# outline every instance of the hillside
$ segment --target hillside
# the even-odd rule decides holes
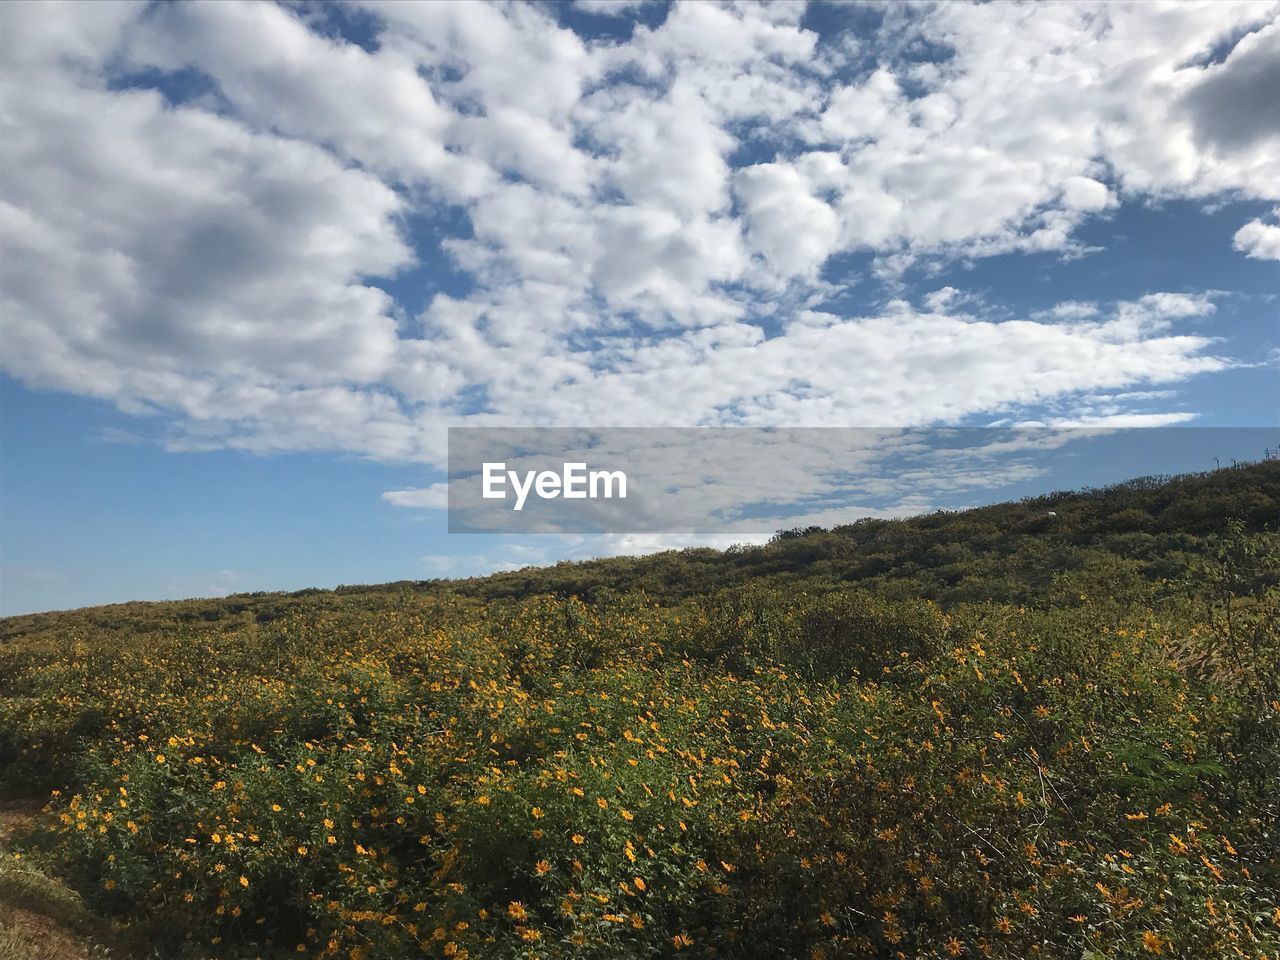
[[[869,520],[829,530],[783,531],[766,546],[670,551],[650,555],[572,562],[460,580],[402,581],[390,584],[236,595],[221,599],[119,604],[78,610],[0,618],[0,640],[71,627],[137,630],[151,625],[202,622],[265,623],[294,610],[347,607],[353,602],[386,606],[405,594],[454,595],[486,600],[515,599],[544,594],[591,600],[603,594],[642,592],[653,602],[668,604],[765,577],[778,586],[820,592],[855,585],[892,597],[927,597],[943,604],[990,600],[1041,604],[1076,581],[1105,583],[1112,594],[1119,588],[1143,590],[1156,582],[1183,576],[1208,537],[1223,530],[1228,519],[1237,519],[1253,534],[1280,525],[1280,459],[1200,474],[1142,478],[1102,489],[1058,493],[958,512],[944,512],[898,520]]]
[[[0,623],[0,791],[48,804],[32,823],[6,839],[2,856],[91,916],[76,922],[170,957],[454,958],[802,957],[945,958],[1267,958],[1280,956],[1280,577],[1274,522],[1280,517],[1280,462],[1146,481],[953,513],[781,534],[765,547],[602,560],[479,578],[108,607],[10,618]],[[18,910],[0,884],[0,923]]]
[[[1058,493],[958,512],[943,512],[900,520],[868,520],[828,530],[785,531],[763,548],[695,549],[638,558],[613,558],[498,574],[457,584],[459,593],[488,599],[546,593],[589,597],[604,588],[619,592],[640,590],[669,602],[766,576],[782,586],[824,591],[853,583],[894,597],[923,596],[945,603],[986,600],[1042,602],[1057,576],[1107,582],[1172,578],[1184,573],[1190,556],[1200,552],[1205,537],[1221,531],[1230,517],[1241,520],[1249,531],[1275,530],[1280,518],[1280,459],[1240,467],[1175,477],[1146,477],[1102,489]]]

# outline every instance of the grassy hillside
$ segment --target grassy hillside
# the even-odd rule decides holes
[[[544,594],[585,599],[640,591],[654,602],[667,605],[766,577],[775,587],[820,593],[855,586],[893,597],[927,597],[944,604],[991,600],[1041,605],[1071,591],[1072,581],[1104,583],[1140,592],[1159,580],[1183,577],[1208,538],[1223,532],[1229,519],[1239,519],[1250,532],[1274,531],[1280,522],[1280,459],[1211,472],[1173,477],[1146,477],[1103,489],[1059,493],[958,512],[944,512],[900,520],[868,520],[830,530],[784,531],[766,546],[672,551],[652,555],[571,562],[463,580],[403,581],[390,584],[280,593],[253,593],[212,600],[119,604],[73,611],[0,618],[0,640],[78,629],[136,632],[168,629],[199,622],[264,623],[294,611],[351,607],[391,607],[407,594],[452,595],[486,600],[517,599]]]
[[[959,512],[944,512],[902,520],[869,520],[829,530],[785,531],[764,547],[728,551],[692,550],[641,558],[608,559],[500,574],[468,582],[459,588],[464,594],[488,598],[544,593],[590,596],[606,587],[615,591],[642,590],[659,599],[685,598],[766,576],[776,584],[822,592],[853,584],[895,597],[924,596],[946,603],[994,599],[1022,603],[1043,603],[1062,578],[1086,581],[1119,577],[1126,582],[1176,577],[1185,572],[1190,555],[1198,553],[1205,537],[1222,531],[1228,518],[1241,519],[1249,530],[1273,529],[1280,518],[1280,461],[1269,461],[1234,469],[1177,477],[1147,477],[1104,489],[1056,494]]]
[[[50,799],[45,812],[10,850],[70,885],[96,915],[166,956],[497,957],[1270,958],[1280,956],[1280,579],[1274,523],[1280,515],[1280,463],[1273,463],[898,521],[783,534],[762,549],[685,552],[566,565],[455,583],[430,582],[95,609],[12,618],[0,624],[0,785]]]

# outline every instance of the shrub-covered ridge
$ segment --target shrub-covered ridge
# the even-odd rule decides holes
[[[663,605],[637,595],[482,601],[437,591],[333,596],[265,618],[148,621],[146,606],[114,630],[48,623],[0,647],[0,776],[10,788],[43,786],[53,797],[25,852],[53,863],[94,908],[173,956],[476,957],[1272,958],[1280,957],[1280,693],[1274,536],[1235,523],[1205,537],[1177,582],[1061,579],[1040,604],[939,604],[848,587],[806,592],[768,578]]]

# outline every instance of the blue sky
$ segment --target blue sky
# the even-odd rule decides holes
[[[111,601],[458,575],[557,559],[685,545],[681,538],[450,538],[438,500],[448,426],[842,426],[1275,427],[1280,420],[1280,114],[1280,7],[1270,2],[1151,5],[835,5],[362,3],[3,5],[0,20],[0,385],[2,613]],[[1058,486],[1207,466],[1201,445],[1151,440],[1139,458],[1101,440],[1019,485],[935,492],[929,506],[953,506]]]

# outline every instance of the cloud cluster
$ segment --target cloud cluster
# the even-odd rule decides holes
[[[1250,258],[1268,260],[1280,260],[1280,223],[1269,224],[1255,218],[1237,231],[1233,239],[1233,247]],[[1280,221],[1280,208],[1276,213],[1276,218]]]
[[[1212,317],[1211,299],[1170,294],[1011,319],[984,315],[957,293],[848,313],[829,306],[842,289],[900,277],[908,265],[1025,252],[1082,253],[1077,227],[1122,205],[1166,198],[1280,200],[1280,153],[1274,91],[1280,24],[1275,2],[889,6],[876,22],[810,29],[803,5],[678,4],[655,27],[633,21],[628,38],[581,36],[542,6],[370,1],[338,8],[230,0],[214,4],[7,4],[0,8],[0,366],[29,383],[98,396],[127,410],[164,415],[173,446],[341,450],[379,458],[442,462],[445,425],[463,423],[646,425],[913,425],[1024,417],[1047,404],[1062,422],[1135,414],[1165,386],[1226,366],[1207,331],[1182,329]],[[1251,257],[1280,257],[1277,228],[1254,220],[1236,234],[1235,248]],[[639,7],[579,7],[616,25]],[[466,277],[465,288],[441,292],[435,274]],[[838,254],[864,265],[834,271]]]

